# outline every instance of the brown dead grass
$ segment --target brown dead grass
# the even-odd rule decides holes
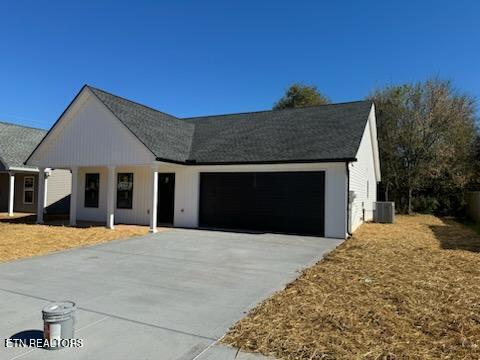
[[[346,242],[316,265],[304,271],[298,279],[254,309],[231,329],[222,341],[248,351],[259,352],[282,359],[480,359],[480,235],[452,220],[444,220],[428,215],[412,216],[399,216],[395,225],[365,224]]]
[[[56,251],[100,243],[118,239],[127,238],[133,236],[146,234],[148,231],[148,227],[131,225],[116,225],[114,230],[106,229],[102,224],[80,223],[78,227],[65,226],[69,222],[64,219],[51,219],[46,221],[46,225],[38,225],[34,223],[35,216],[19,216],[14,218],[10,218],[4,214],[0,214],[0,262],[7,261],[45,254]]]

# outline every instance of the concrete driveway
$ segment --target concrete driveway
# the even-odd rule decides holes
[[[180,359],[184,360],[214,358],[214,343],[248,310],[298,276],[298,271],[314,263],[339,244],[342,240],[310,237],[269,234],[252,234],[211,231],[175,229],[165,232],[17,261],[0,265],[0,336],[2,340],[0,359]],[[80,308],[77,312],[76,338],[83,339],[84,347],[51,351],[34,348],[4,348],[5,339],[25,330],[42,330],[41,309],[49,300],[74,300]]]

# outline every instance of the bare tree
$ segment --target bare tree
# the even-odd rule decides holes
[[[376,91],[370,96],[376,102],[379,141],[384,181],[389,197],[393,196],[409,214],[413,211],[412,202],[415,192],[431,186],[436,182],[442,182],[444,187],[463,188],[471,177],[472,162],[474,158],[475,126],[475,103],[471,97],[460,93],[452,87],[451,82],[434,78],[424,82],[390,87]]]

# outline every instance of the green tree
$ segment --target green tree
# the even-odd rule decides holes
[[[330,102],[328,98],[320,93],[315,86],[310,86],[302,84],[296,83],[290,86],[286,91],[284,96],[276,103],[274,104],[273,109],[280,109],[301,107],[308,106],[328,104]]]
[[[475,158],[475,143],[476,133],[475,102],[473,98],[454,89],[450,81],[434,78],[423,82],[388,87],[374,92],[370,97],[375,102],[376,108],[379,146],[381,161],[383,182],[387,199],[395,200],[399,209],[409,213],[413,212],[414,196],[423,197],[437,208],[451,213],[456,211],[463,198],[463,191],[472,178]]]

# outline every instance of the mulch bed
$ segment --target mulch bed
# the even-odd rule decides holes
[[[81,223],[76,227],[72,227],[68,226],[68,219],[60,217],[45,217],[46,225],[35,225],[35,215],[19,215],[13,218],[9,217],[5,214],[0,214],[0,262],[14,260],[33,256],[42,255],[53,252],[72,248],[96,244],[118,239],[127,238],[133,236],[143,235],[148,233],[148,227],[144,226],[128,225],[117,225],[114,230],[106,229],[103,224],[85,223]]]
[[[411,216],[398,216],[395,225],[365,224],[349,239],[322,261],[303,272],[297,280],[259,305],[233,327],[223,339],[224,342],[247,351],[257,352],[283,359],[480,359],[480,236],[470,229],[452,220],[426,215]]]

